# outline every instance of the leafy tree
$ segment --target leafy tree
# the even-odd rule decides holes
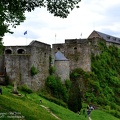
[[[0,38],[0,55],[2,55],[4,50],[3,41],[2,43],[2,38]]]
[[[69,94],[68,105],[69,109],[73,111],[73,112],[77,112],[81,110],[82,106],[81,97],[82,99],[81,88],[82,86],[80,84],[80,78],[84,76],[85,77],[86,76],[84,71],[80,68],[77,68],[73,70],[70,75],[70,79],[72,84],[70,90]]]
[[[60,78],[56,78],[55,76],[51,75],[49,76],[48,76],[45,82],[46,88],[48,92],[49,93],[54,97],[55,97],[64,101],[65,102],[69,101],[68,100],[68,90],[64,84],[62,82]]]
[[[71,89],[70,89],[68,103],[68,108],[74,112],[79,112],[80,111],[82,107],[81,96],[80,89],[78,85],[78,81],[72,81]]]
[[[64,18],[66,18],[70,12],[70,11],[74,9],[74,7],[78,7],[77,4],[82,0],[0,0],[0,29],[1,33],[0,31],[0,36],[3,37],[5,33],[10,32],[9,26],[15,27],[25,20],[25,11],[31,12],[33,10],[37,7],[46,7],[48,11],[52,14],[54,14],[54,16],[58,16]]]

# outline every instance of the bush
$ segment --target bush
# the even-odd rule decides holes
[[[52,75],[54,74],[56,69],[54,68],[56,67],[51,66],[49,69],[49,74]]]
[[[65,85],[68,90],[70,89],[71,85],[72,84],[70,80],[65,80]]]
[[[37,68],[33,65],[31,68],[31,75],[33,76],[37,74],[38,72]]]
[[[110,105],[111,105],[111,109],[117,110],[115,109],[117,109],[117,105],[116,104],[112,102]]]
[[[48,76],[45,82],[45,85],[47,90],[52,96],[62,100],[65,102],[67,102],[68,98],[68,92],[66,87],[63,83],[62,85],[62,82],[60,78],[56,78],[55,76],[51,75],[49,76]]]
[[[19,87],[20,90],[24,92],[30,94],[34,92],[32,90],[28,88],[26,84],[24,84],[24,85]]]
[[[6,86],[10,84],[9,78],[10,77],[6,75],[5,78],[5,83],[4,83]]]
[[[81,99],[81,95],[79,86],[77,81],[76,81],[72,82],[72,83],[69,94],[68,105],[69,109],[73,111],[73,112],[77,112],[81,110],[82,106]]]
[[[107,106],[103,107],[109,112],[110,112],[111,108],[108,104]]]

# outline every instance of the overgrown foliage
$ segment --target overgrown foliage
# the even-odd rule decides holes
[[[6,86],[10,84],[9,76],[6,75],[5,77],[5,81],[4,85],[6,85]]]
[[[24,85],[20,86],[19,89],[24,92],[28,94],[33,93],[33,92],[30,88],[29,89],[25,83]]]
[[[70,85],[67,79],[66,84],[63,84],[60,78],[56,78],[55,76],[51,75],[49,76],[47,77],[49,78],[47,78],[45,83],[47,91],[48,91],[48,93],[52,95],[52,96],[62,100],[65,102],[69,101],[68,100],[69,94],[68,90],[69,91],[70,86],[68,85]],[[67,84],[67,88],[66,86]]]
[[[52,75],[54,74],[56,69],[54,68],[56,67],[50,66],[49,70],[49,74]]]
[[[85,73],[82,69],[78,68],[76,69],[75,69],[71,72],[70,77],[70,79],[72,83],[71,87],[70,92],[68,103],[68,105],[69,109],[75,112],[77,112],[81,110],[82,106],[81,97],[82,99],[82,94],[81,90],[82,86],[81,87],[80,83],[81,85],[80,78],[83,77],[83,73]]]
[[[104,106],[104,107],[106,110],[108,112],[119,118],[120,116],[120,60],[120,49],[114,45],[108,46],[105,45],[107,44],[103,42],[99,42],[98,46],[100,51],[101,51],[98,55],[92,54],[91,59],[91,64],[92,62],[91,69],[93,71],[89,72],[85,72],[79,68],[74,70],[73,71],[71,74],[71,79],[73,82],[71,83],[75,83],[75,81],[77,81],[79,82],[75,85],[80,89],[76,91],[80,91],[82,100],[88,103],[89,104],[94,104]],[[74,91],[71,93],[75,94]],[[73,88],[74,89],[77,87]],[[77,100],[77,95],[76,98]]]
[[[33,76],[37,74],[38,73],[38,69],[33,65],[31,68],[31,75]]]
[[[114,114],[116,117],[120,117],[120,109],[118,109],[120,106],[120,89],[119,91],[120,85],[120,49],[117,47],[113,45],[107,47],[105,43],[104,42],[100,42],[99,45],[100,51],[101,49],[101,54],[95,56],[94,53],[91,58],[92,62],[92,69],[93,75],[90,80],[92,84],[91,84],[93,88],[93,91],[91,91],[94,99],[93,100],[95,102],[96,102],[101,105],[110,106],[111,109],[114,109]],[[89,100],[91,101],[93,99]],[[90,92],[89,93],[90,95]]]

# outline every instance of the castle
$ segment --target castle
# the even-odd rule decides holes
[[[73,69],[77,68],[81,68],[85,71],[91,71],[91,54],[93,51],[96,55],[100,52],[97,46],[97,42],[100,40],[103,40],[109,45],[113,44],[120,48],[120,38],[114,37],[97,31],[93,31],[89,36],[87,39],[69,39],[65,40],[65,43],[57,44],[53,44],[51,49],[51,45],[47,44],[37,41],[33,41],[27,46],[5,46],[4,53],[0,58],[0,83],[3,83],[5,79],[5,76],[8,76],[10,81],[12,82],[16,81],[18,85],[22,85],[25,84],[30,88],[33,90],[37,90],[43,88],[44,84],[45,84],[45,80],[49,75],[49,70],[50,66],[54,66],[56,69],[55,75],[60,76],[63,83],[65,79],[69,79],[69,74]],[[38,73],[36,75],[32,76],[31,74],[31,70],[33,66],[37,69]],[[50,63],[50,56],[52,57],[52,61]]]

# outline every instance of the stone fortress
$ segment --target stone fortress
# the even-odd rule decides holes
[[[49,75],[49,70],[50,66],[54,66],[56,68],[55,75],[61,77],[62,82],[64,82],[64,80],[69,79],[69,74],[73,69],[77,68],[81,68],[85,71],[91,71],[91,53],[93,53],[97,54],[100,52],[97,47],[97,43],[100,39],[104,41],[109,45],[113,44],[117,46],[118,48],[120,45],[120,38],[114,37],[97,31],[93,31],[89,36],[87,39],[67,39],[66,38],[65,43],[57,44],[53,44],[51,49],[51,45],[47,44],[37,41],[33,41],[27,46],[5,46],[4,53],[4,54],[0,56],[0,84],[4,83],[5,77],[6,76],[10,77],[9,78],[10,82],[15,82],[19,85],[21,85],[25,84],[30,88],[33,90],[38,90],[44,87],[45,80]],[[33,65],[38,71],[37,75],[32,76],[31,73],[31,69]],[[52,57],[52,61],[50,63],[50,56]]]

